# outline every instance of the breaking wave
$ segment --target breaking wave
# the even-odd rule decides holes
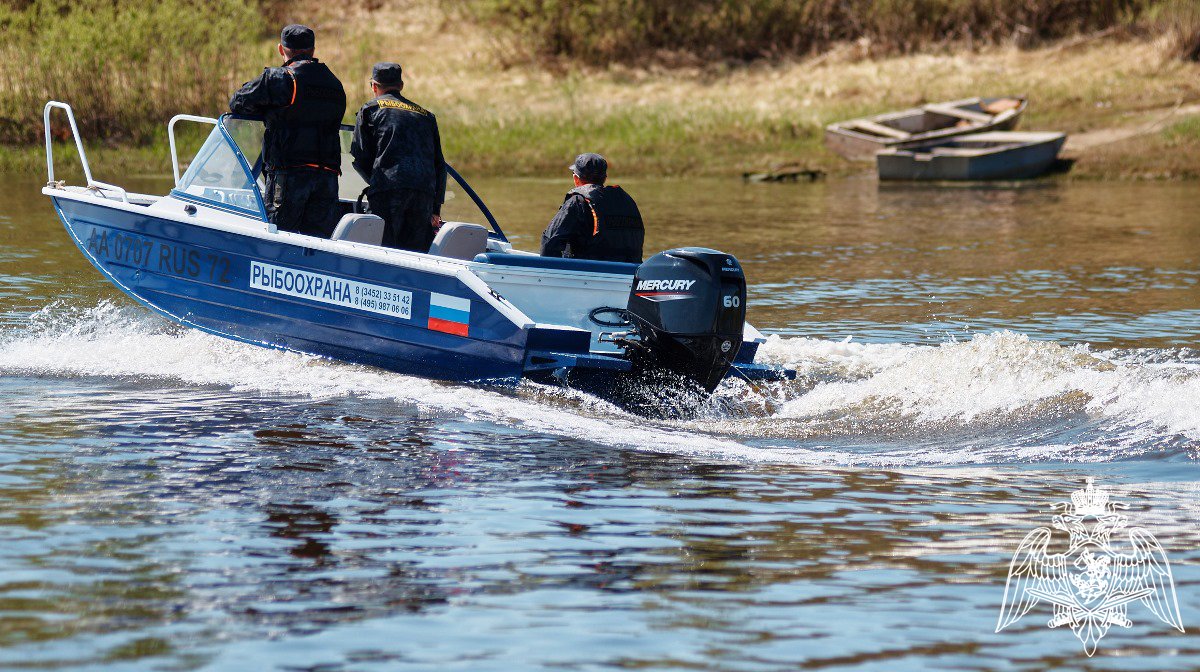
[[[797,381],[753,386],[740,381],[727,381],[694,421],[650,421],[625,414],[609,404],[566,390],[524,383],[512,388],[484,388],[433,381],[238,343],[172,325],[136,307],[105,302],[87,309],[53,305],[34,314],[26,325],[0,331],[0,374],[23,376],[144,380],[222,387],[239,394],[267,394],[314,398],[366,398],[391,400],[425,415],[494,424],[614,446],[742,461],[899,467],[925,465],[1186,458],[1200,443],[1200,353],[1189,350],[1092,351],[1089,347],[1034,341],[1018,333],[998,332],[934,346],[772,337],[760,350],[761,360],[797,369]]]

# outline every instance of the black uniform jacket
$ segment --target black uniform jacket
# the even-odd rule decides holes
[[[232,113],[253,116],[264,116],[266,128],[263,150],[264,171],[271,171],[305,167],[339,171],[341,162],[340,123],[345,113],[346,97],[342,84],[332,72],[315,58],[290,59],[283,67],[266,68],[260,77],[245,84],[231,98],[229,106]]]
[[[354,158],[353,166],[368,184],[368,194],[399,189],[408,189],[434,194],[438,213],[444,199],[446,184],[446,169],[435,115],[397,93],[387,92],[369,101],[358,111],[351,151]]]
[[[584,259],[641,263],[644,238],[644,225],[636,203],[621,187],[589,184],[574,188],[567,194],[563,204],[543,234],[541,256],[571,257]]]

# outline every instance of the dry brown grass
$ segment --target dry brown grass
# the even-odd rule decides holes
[[[1136,30],[1158,26],[1164,14],[1180,14],[1174,6],[1191,0],[693,0],[588,0],[441,0],[442,4],[474,22],[495,27],[515,55],[544,63],[565,60],[601,65],[690,60],[705,62],[726,60],[740,62],[820,53],[837,44],[857,40],[870,44],[872,55],[884,56],[921,51],[951,44],[989,46],[1013,42],[1031,47],[1100,30]]]
[[[796,160],[835,172],[853,169],[821,149],[822,126],[835,120],[929,101],[989,93],[1026,93],[1033,100],[1025,127],[1077,132],[1124,124],[1140,113],[1200,101],[1200,66],[1175,58],[1170,38],[1142,39],[1107,37],[1080,39],[1041,49],[1006,47],[866,59],[863,45],[842,45],[817,58],[734,67],[572,69],[560,74],[532,66],[505,67],[495,53],[496,43],[472,23],[455,23],[426,3],[410,2],[363,16],[342,18],[326,57],[349,82],[378,58],[394,58],[405,64],[411,95],[439,113],[449,154],[469,167],[520,174],[543,174],[561,167],[563,159],[587,148],[610,153],[615,162],[629,172],[657,174],[731,174]],[[1083,156],[1078,172],[1088,174],[1089,161]]]

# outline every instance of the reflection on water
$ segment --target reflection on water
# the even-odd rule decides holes
[[[396,670],[645,669],[737,670],[1060,669],[1162,670],[1200,667],[1200,529],[1195,462],[1200,445],[1199,236],[1194,185],[1038,184],[1010,188],[894,188],[852,180],[797,186],[628,181],[651,226],[647,248],[706,243],[740,256],[752,281],[751,320],[775,335],[763,356],[799,369],[799,381],[758,392],[731,382],[696,422],[647,422],[586,398],[536,386],[496,389],[444,384],[256,348],[174,328],[119,297],[76,253],[33,185],[0,193],[0,667],[27,668]],[[1132,629],[1114,628],[1089,660],[1070,631],[1048,629],[1044,604],[1003,634],[994,633],[1008,560],[1024,533],[1050,523],[1052,503],[1067,498],[1089,474],[1113,491],[1168,549],[1187,634],[1170,631],[1138,604],[1131,608]],[[517,242],[531,248],[567,187],[559,181],[503,180],[476,184]]]

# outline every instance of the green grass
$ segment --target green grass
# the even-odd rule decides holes
[[[556,174],[569,158],[583,151],[596,151],[612,158],[614,170],[626,174],[651,175],[728,175],[761,167],[765,157],[776,156],[770,163],[789,161],[801,156],[811,162],[826,163],[821,146],[821,128],[816,125],[799,126],[775,120],[750,119],[736,111],[698,111],[682,116],[677,109],[641,107],[590,118],[583,122],[552,116],[530,116],[514,119],[495,119],[468,125],[446,123],[442,133],[447,154],[461,163],[481,171],[528,175]]]
[[[1200,178],[1200,116],[1192,116],[1173,123],[1156,133],[1135,137],[1096,148],[1084,154],[1076,165],[1073,174],[1083,178],[1111,180],[1194,180]]]
[[[114,147],[85,147],[94,178],[100,181],[119,184],[122,178],[136,175],[165,176],[171,173],[170,155],[167,142],[142,145],[125,145]],[[0,174],[41,179],[46,177],[46,158],[43,146],[0,146]],[[82,184],[80,164],[73,143],[55,143],[55,180],[65,180],[71,184]]]
[[[441,123],[445,154],[457,168],[475,173],[526,176],[555,175],[580,151],[596,151],[614,157],[614,171],[623,175],[726,176],[801,159],[809,166],[835,171],[846,168],[822,149],[820,126],[796,126],[775,121],[748,121],[733,113],[698,115],[683,120],[668,110],[653,112],[634,110],[581,124],[542,115],[513,121],[490,120],[466,125],[444,118]],[[85,146],[96,180],[111,181],[125,174],[170,174],[170,151],[165,135],[146,143],[111,146],[90,143]],[[44,148],[40,146],[0,146],[0,173],[31,175],[45,174]],[[78,161],[73,143],[55,142],[55,161],[59,179],[76,178]]]
[[[1160,133],[1163,140],[1170,146],[1181,146],[1191,144],[1200,143],[1200,116],[1194,116],[1170,125]]]
[[[136,5],[114,0],[31,0],[0,5],[0,90],[0,142],[7,144],[36,142],[41,133],[41,106],[49,99],[65,100],[88,113],[79,120],[84,134],[103,143],[152,143],[159,127],[180,109],[208,109],[227,100],[232,88],[256,73],[246,64],[262,44],[263,27],[259,3],[246,0],[160,0]]]

